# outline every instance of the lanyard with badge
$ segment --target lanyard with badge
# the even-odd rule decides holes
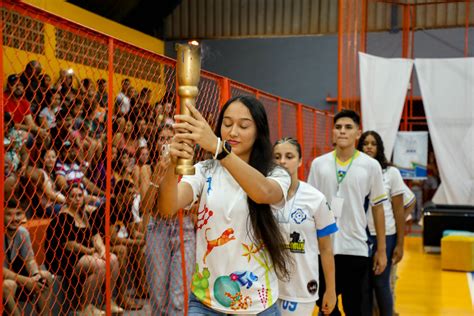
[[[334,154],[335,170],[337,183],[337,187],[336,194],[332,199],[331,204],[331,209],[333,210],[335,218],[339,218],[341,217],[344,200],[341,195],[340,191],[342,183],[350,169],[354,159],[355,157],[356,151],[355,149],[351,159],[351,160],[345,173],[339,174],[337,166],[337,158],[336,153]]]

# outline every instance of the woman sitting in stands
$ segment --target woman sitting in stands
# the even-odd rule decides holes
[[[94,225],[85,211],[84,192],[79,184],[74,183],[68,188],[67,205],[63,207],[57,216],[53,218],[47,229],[45,243],[46,265],[51,272],[64,277],[63,284],[67,288],[81,284],[82,290],[79,297],[80,301],[81,314],[88,315],[105,315],[105,312],[96,307],[93,303],[105,282],[106,270],[105,247],[104,242],[100,235],[100,225]],[[119,271],[118,259],[115,254],[110,254],[111,272],[111,284],[113,289],[118,277]],[[111,306],[112,313],[123,313],[122,309],[112,299]],[[124,296],[119,290],[118,299]]]
[[[62,205],[65,204],[66,200],[65,196],[56,188],[55,181],[55,168],[57,157],[56,153],[54,149],[48,149],[43,152],[41,156],[43,164],[42,169],[38,169],[42,172],[43,178],[43,182],[41,187],[38,192],[43,210],[45,215],[50,217],[58,214],[61,209]]]
[[[134,182],[137,186],[139,190],[140,196],[144,197],[149,187],[151,178],[152,172],[151,166],[149,162],[149,149],[146,147],[139,147],[136,155],[137,159],[137,163],[134,167],[132,175],[134,180]]]

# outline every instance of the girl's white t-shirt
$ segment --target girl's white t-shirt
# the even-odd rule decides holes
[[[403,180],[399,171],[397,168],[390,166],[383,170],[383,181],[386,194],[388,199],[383,202],[385,221],[385,235],[391,235],[396,234],[396,225],[395,218],[393,213],[392,200],[393,197],[399,195],[404,194]],[[367,218],[369,230],[371,235],[374,236],[376,235],[375,225],[372,213],[372,207],[369,207],[369,210],[367,214]]]
[[[208,160],[195,165],[195,175],[183,177],[181,181],[191,185],[194,197],[193,204],[200,198],[196,227],[196,269],[192,279],[192,292],[202,303],[220,312],[231,314],[256,314],[261,312],[274,304],[278,298],[278,280],[270,256],[260,241],[255,240],[249,216],[249,210],[247,200],[247,195],[230,173],[218,161]],[[277,166],[267,178],[276,181],[281,187],[284,197],[280,203],[270,206],[274,212],[283,207],[291,180],[287,171]]]
[[[286,247],[290,251],[294,261],[291,271],[289,280],[279,280],[280,299],[295,302],[315,302],[318,298],[319,277],[318,254],[319,256],[318,238],[324,237],[332,234],[337,231],[334,215],[329,206],[323,194],[307,183],[300,181],[299,186],[294,196],[288,200],[285,206],[277,212],[277,216],[280,226],[284,235],[287,240]]]

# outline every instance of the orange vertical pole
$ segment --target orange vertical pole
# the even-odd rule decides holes
[[[223,77],[219,79],[220,91],[220,101],[219,108],[221,109],[224,104],[230,99],[230,82],[228,78],[224,77]]]
[[[0,70],[2,75],[0,75],[0,87],[4,87],[3,78],[4,71],[3,62],[3,25],[4,27],[3,18],[3,14],[0,18]],[[3,92],[0,92],[0,123],[1,139],[4,139],[4,101],[5,103]],[[3,220],[4,216],[4,178],[3,174],[0,178],[0,216]],[[4,166],[4,159],[5,157],[4,146],[0,146],[0,166]],[[3,303],[3,291],[0,291],[0,315],[3,315],[4,304]],[[5,232],[4,221],[0,226],[0,235],[3,239]],[[0,251],[0,262],[4,263],[4,247],[2,247]],[[3,285],[3,269],[0,269],[0,280]],[[4,1],[0,0],[0,6],[3,10],[3,2]]]
[[[114,42],[112,38],[109,38],[108,45],[108,104],[107,127],[107,147],[106,160],[107,164],[106,169],[106,201],[105,224],[105,236],[106,258],[106,314],[111,316],[111,303],[112,295],[110,261],[110,220],[111,198],[111,181],[112,167],[111,163],[112,157],[112,127],[113,105],[113,90],[114,68]]]
[[[278,103],[277,107],[278,115],[278,139],[281,139],[283,137],[282,134],[282,130],[281,109],[281,98],[278,98]]]
[[[297,137],[301,146],[302,153],[304,153],[304,146],[305,146],[304,142],[303,123],[302,104],[298,103],[297,106]],[[303,180],[305,172],[305,164],[304,157],[301,158],[303,162],[301,166],[298,171],[298,173],[299,179]]]
[[[361,17],[361,22],[360,43],[360,49],[358,49],[362,52],[366,52],[367,48],[367,18],[368,4],[368,0],[362,0]]]
[[[414,32],[415,26],[416,6],[411,6],[410,11],[410,45],[410,58],[414,60],[414,38],[415,30]],[[405,113],[405,120],[404,118],[405,126],[405,130],[412,130],[412,125],[408,123],[408,119],[413,116],[413,84],[414,72],[412,71],[410,79],[410,87],[411,85],[410,94],[410,113],[408,113],[408,109]]]
[[[465,10],[466,14],[465,19],[465,36],[464,43],[465,41],[464,53],[464,57],[468,57],[468,51],[469,33],[469,28],[470,10],[470,1],[468,0],[466,0],[465,5]]]
[[[342,48],[343,42],[343,15],[343,0],[338,0],[338,85],[337,87],[338,91],[337,104],[337,108],[338,112],[341,111],[342,107],[342,58],[343,46]]]
[[[403,5],[403,9],[402,32],[402,58],[408,58],[409,48],[410,22],[411,5]],[[403,121],[402,130],[406,131],[408,128],[408,100],[406,100],[405,105],[403,111]],[[411,82],[412,85],[412,79]]]
[[[332,139],[330,136],[331,119],[329,115],[327,113],[325,114],[326,118],[326,127],[325,131],[326,135],[326,146],[327,146],[325,151],[329,151],[332,147]]]

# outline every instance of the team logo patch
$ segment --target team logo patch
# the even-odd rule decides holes
[[[306,214],[302,211],[303,210],[299,208],[297,209],[291,213],[291,218],[293,219],[296,224],[301,224],[304,220],[308,219],[307,218]]]
[[[300,235],[298,232],[294,232],[290,234],[291,241],[290,242],[286,247],[288,249],[293,253],[305,253],[305,242],[304,240],[300,240]]]
[[[308,292],[312,295],[316,294],[316,293],[318,289],[318,284],[316,280],[310,280],[312,281],[308,282],[307,287]]]

